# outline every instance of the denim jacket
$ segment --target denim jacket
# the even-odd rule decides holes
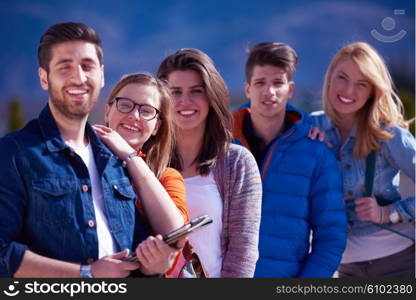
[[[402,199],[399,189],[399,171],[401,171],[414,181],[415,179],[415,164],[416,160],[415,151],[416,146],[414,137],[406,130],[399,127],[393,127],[388,129],[395,136],[391,139],[381,143],[381,150],[377,151],[373,190],[373,194],[381,205],[385,205],[392,204],[397,210],[401,216],[402,222],[414,224],[415,210],[415,196]],[[364,196],[365,173],[366,159],[355,159],[352,154],[356,139],[355,137],[356,129],[354,128],[349,135],[343,145],[341,145],[339,131],[328,117],[322,111],[311,113],[311,123],[325,133],[325,140],[331,144],[331,149],[336,156],[340,167],[343,179],[344,197],[344,202],[346,206],[348,221],[351,232],[355,235],[363,235],[372,233],[382,229],[369,222],[364,222],[359,220],[355,212],[354,199]],[[387,226],[395,226],[391,224]]]
[[[12,277],[20,265],[26,249],[47,257],[70,262],[83,263],[90,263],[98,258],[98,243],[90,180],[87,168],[80,157],[65,144],[50,110],[48,104],[40,114],[38,119],[32,120],[21,130],[9,134],[0,139],[0,277]],[[88,123],[86,129],[93,151],[98,173],[101,178],[106,215],[109,227],[119,249],[132,248],[135,223],[135,193],[119,161],[97,137]]]

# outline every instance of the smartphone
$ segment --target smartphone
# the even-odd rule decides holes
[[[211,218],[207,215],[202,215],[193,219],[179,228],[163,236],[163,239],[167,244],[172,245],[182,238],[195,231],[213,222]],[[133,251],[132,255],[126,257],[122,260],[129,261],[137,261],[136,253],[134,252]]]
[[[183,226],[178,229],[171,232],[163,236],[163,240],[168,244],[171,245],[178,241],[180,239],[186,236],[190,233],[199,229],[213,222],[211,218],[207,215],[202,215],[193,219],[188,223],[184,224]]]

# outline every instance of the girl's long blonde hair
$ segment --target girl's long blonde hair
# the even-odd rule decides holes
[[[394,136],[387,129],[393,126],[399,126],[407,129],[408,125],[405,121],[403,115],[403,106],[400,99],[394,90],[392,79],[384,61],[374,48],[364,42],[357,42],[348,45],[343,48],[336,54],[328,68],[325,78],[323,88],[323,104],[326,115],[333,121],[336,126],[340,126],[340,117],[334,109],[329,98],[329,88],[333,72],[339,63],[348,59],[352,59],[357,65],[362,73],[371,84],[373,89],[371,97],[361,109],[356,114],[356,142],[353,151],[353,156],[357,158],[364,158],[373,150],[381,150],[380,142],[390,140]]]
[[[173,105],[170,92],[168,88],[164,82],[147,73],[135,73],[125,75],[120,79],[112,89],[108,97],[107,102],[108,105],[113,105],[111,101],[119,93],[121,89],[130,84],[137,84],[154,87],[158,91],[160,99],[160,112],[159,119],[161,123],[157,133],[154,137],[153,134],[144,144],[141,150],[146,154],[145,161],[149,167],[159,179],[165,171],[169,164],[174,143],[173,112]]]

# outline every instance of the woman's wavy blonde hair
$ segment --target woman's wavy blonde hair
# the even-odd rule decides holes
[[[153,171],[157,178],[160,178],[163,173],[169,165],[173,148],[174,142],[173,111],[173,105],[171,95],[169,89],[163,81],[158,79],[147,73],[134,73],[125,75],[120,79],[112,89],[107,99],[107,104],[111,106],[112,105],[112,99],[115,98],[121,89],[130,84],[137,84],[154,87],[159,92],[160,107],[159,109],[160,113],[158,117],[159,118],[160,126],[156,135],[149,138],[144,144],[141,150],[146,154],[145,161],[151,170]]]
[[[360,129],[356,131],[356,142],[353,151],[353,156],[357,158],[364,158],[373,150],[381,150],[380,142],[390,140],[394,135],[386,130],[393,126],[399,126],[405,128],[409,128],[403,117],[403,106],[401,101],[395,91],[391,76],[382,58],[373,47],[364,42],[358,42],[347,45],[336,54],[328,68],[323,85],[323,104],[325,112],[331,119],[337,127],[340,125],[340,117],[334,109],[329,98],[329,89],[333,72],[339,63],[348,59],[352,59],[357,65],[362,73],[372,85],[372,94],[366,103],[356,114],[356,126]]]

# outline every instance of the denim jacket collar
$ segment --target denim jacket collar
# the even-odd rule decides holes
[[[62,150],[68,147],[63,140],[60,134],[59,129],[53,116],[50,109],[49,104],[47,104],[41,112],[38,119],[39,121],[39,125],[41,133],[46,144],[47,149],[51,152],[57,152]]]
[[[332,121],[328,118],[329,125],[329,129],[333,132],[336,137],[337,141],[336,142],[337,145],[335,145],[338,149],[348,144],[349,143],[355,144],[356,136],[356,132],[357,128],[355,124],[354,125],[352,128],[343,145],[341,145],[341,136],[340,131]]]
[[[41,112],[39,116],[39,122],[40,130],[45,142],[47,147],[50,152],[57,152],[70,147],[63,140],[56,122],[52,114],[48,103]],[[97,149],[101,153],[105,153],[107,157],[112,155],[112,154],[96,135],[90,124],[87,121],[85,130],[90,140],[92,147]]]
[[[86,134],[88,135],[93,151],[97,168],[99,174],[102,175],[108,163],[113,156],[113,154],[103,143],[95,133],[90,124],[87,121],[86,126]]]

